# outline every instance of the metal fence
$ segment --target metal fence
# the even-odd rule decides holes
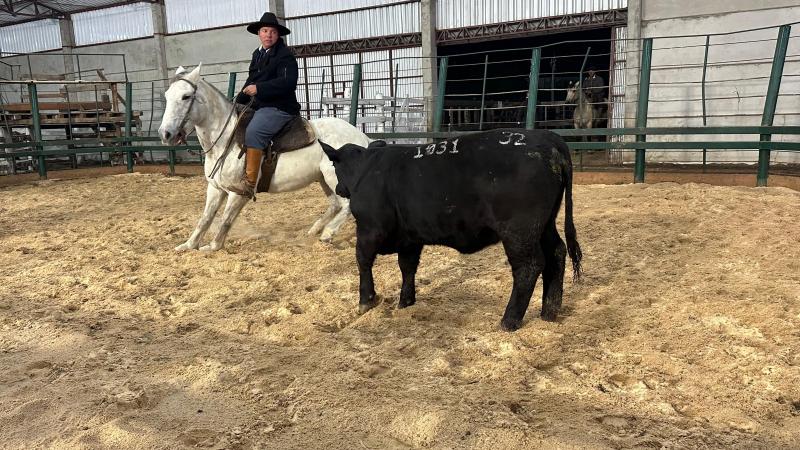
[[[537,47],[508,49],[436,58],[437,86],[426,86],[422,70],[435,61],[423,59],[418,48],[299,58],[300,72],[297,94],[305,117],[337,116],[348,120],[373,137],[417,142],[499,127],[548,128],[566,137],[579,165],[591,160],[600,165],[633,170],[633,181],[644,182],[646,167],[661,164],[742,164],[757,173],[758,186],[766,185],[771,164],[792,165],[800,156],[800,36],[792,34],[792,23],[780,27],[707,35],[674,36],[636,40],[627,39],[624,27],[616,28],[608,39],[557,42]],[[171,173],[176,163],[202,161],[196,139],[187,147],[161,147],[156,133],[164,110],[163,90],[169,82],[146,73],[125,72],[105,74],[111,81],[87,78],[92,69],[78,71],[79,81],[2,81],[1,110],[13,97],[30,102],[28,131],[15,132],[1,122],[5,140],[1,145],[14,172],[20,161],[46,178],[48,167],[59,167],[53,158],[63,158],[74,168],[80,160],[109,165],[115,161],[110,155],[124,155],[128,171],[144,161],[169,163]],[[71,112],[58,123],[47,122],[56,118],[38,108],[43,93],[73,90],[77,102],[103,103],[101,91],[119,85],[119,92],[108,92],[112,100],[119,96],[124,107],[124,119],[116,119],[110,133],[97,124],[82,132]],[[203,78],[232,97],[243,84],[247,71],[229,71],[231,66],[246,68],[247,60],[204,67]],[[591,128],[575,129],[575,111],[585,106],[595,109]],[[603,80],[592,85],[602,95],[586,95],[590,67]],[[424,91],[437,92],[435,98],[425,98]],[[571,89],[576,99],[567,99]],[[67,91],[66,102],[74,101]]]

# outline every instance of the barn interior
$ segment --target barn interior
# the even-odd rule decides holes
[[[517,38],[496,37],[472,42],[442,45],[437,48],[438,56],[449,56],[445,100],[444,129],[462,131],[518,126],[525,124],[532,48],[541,46],[541,66],[539,79],[536,124],[537,128],[570,128],[573,107],[564,103],[569,83],[578,81],[581,67],[587,54],[585,69],[594,68],[608,87],[612,54],[612,28],[601,28],[560,33],[543,34]],[[484,100],[483,121],[480,113],[482,96]]]

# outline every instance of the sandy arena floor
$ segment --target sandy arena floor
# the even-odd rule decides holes
[[[244,210],[224,252],[176,254],[172,249],[187,238],[201,212],[205,187],[203,179],[132,174],[3,188],[0,195],[0,448],[163,448],[190,447],[287,449],[500,448],[800,448],[800,193],[783,188],[733,188],[694,184],[576,186],[576,225],[585,256],[584,283],[565,282],[565,309],[558,324],[538,320],[541,290],[538,286],[523,329],[510,335],[497,327],[510,292],[510,273],[500,246],[467,257],[445,248],[426,248],[418,276],[417,306],[395,310],[401,280],[395,257],[378,258],[375,286],[385,302],[364,316],[357,316],[357,278],[352,220],[329,246],[304,235],[327,204],[317,185],[296,193],[263,196]]]

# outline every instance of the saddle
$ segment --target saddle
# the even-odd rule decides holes
[[[265,153],[261,168],[261,173],[256,192],[268,192],[277,163],[280,154],[300,149],[311,145],[317,138],[314,130],[308,120],[298,116],[290,120],[273,138]],[[240,149],[240,159],[246,151],[245,142],[245,131],[254,114],[254,110],[244,109],[244,105],[237,105],[237,112],[241,115],[238,126],[235,132],[235,139]]]

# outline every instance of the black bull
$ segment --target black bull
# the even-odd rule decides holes
[[[539,274],[543,278],[542,319],[554,321],[561,305],[566,252],[571,256],[575,280],[580,276],[581,253],[573,221],[572,184],[572,166],[568,147],[558,135],[548,131],[515,129],[481,132],[429,145],[409,146],[378,144],[367,149],[350,144],[336,150],[323,143],[324,150],[333,163],[338,180],[336,194],[350,199],[350,205],[357,224],[356,256],[360,275],[360,312],[367,312],[376,302],[372,272],[372,267],[377,254],[397,254],[403,280],[398,307],[403,308],[415,304],[415,276],[423,245],[444,245],[465,253],[473,253],[501,241],[513,273],[513,289],[501,323],[502,328],[511,331],[520,328]],[[561,195],[565,195],[565,246],[556,228],[556,220],[561,204]]]

